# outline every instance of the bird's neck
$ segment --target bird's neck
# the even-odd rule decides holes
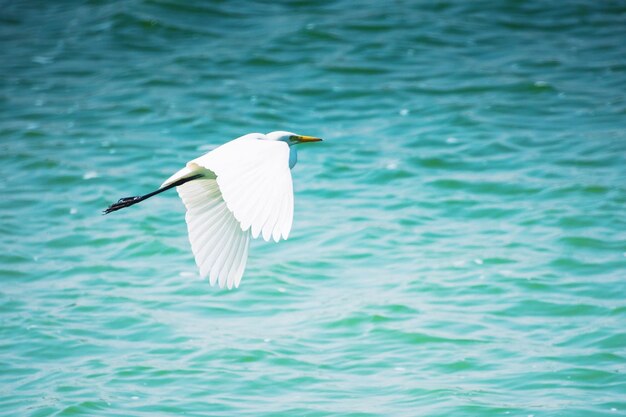
[[[291,170],[295,166],[297,162],[297,154],[296,147],[294,146],[290,146],[289,166]]]

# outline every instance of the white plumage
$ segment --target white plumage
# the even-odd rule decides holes
[[[208,278],[211,285],[230,288],[239,286],[246,264],[250,239],[262,236],[265,241],[287,239],[292,226],[294,205],[292,181],[290,169],[296,164],[297,157],[294,145],[299,143],[322,141],[318,138],[299,135],[289,132],[277,131],[266,135],[258,133],[248,134],[222,145],[210,152],[187,163],[185,167],[166,180],[157,191],[141,196],[123,198],[104,211],[108,213],[137,203],[175,186],[186,208],[186,219],[191,247],[201,275]]]
[[[186,183],[177,189],[187,209],[186,218],[188,229],[189,237],[194,255],[202,276],[209,277],[211,285],[219,283],[220,287],[226,286],[230,288],[238,286],[246,264],[250,233],[242,230],[239,223],[228,208],[223,199],[217,183],[215,179],[201,179]]]

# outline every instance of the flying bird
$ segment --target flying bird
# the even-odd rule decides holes
[[[186,208],[186,220],[191,247],[202,278],[208,277],[211,285],[218,283],[220,287],[239,287],[246,264],[250,239],[262,236],[265,241],[287,239],[292,227],[294,204],[291,170],[297,163],[297,153],[294,145],[323,140],[316,137],[300,135],[284,131],[276,131],[267,134],[250,133],[228,142],[205,154],[188,162],[186,166],[167,179],[158,189],[145,195],[122,198],[104,210],[105,214],[128,207],[175,187]]]

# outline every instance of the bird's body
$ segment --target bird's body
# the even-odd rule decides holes
[[[238,287],[245,268],[250,238],[262,236],[265,241],[287,239],[291,229],[293,218],[293,189],[290,169],[296,164],[297,156],[294,144],[318,141],[322,139],[280,131],[267,134],[252,133],[226,143],[206,154],[189,162],[180,170],[165,181],[158,190],[147,195],[122,199],[108,208],[107,213],[135,204],[175,186],[187,210],[186,219],[192,249],[202,277],[208,277],[211,285],[217,283],[222,287]]]

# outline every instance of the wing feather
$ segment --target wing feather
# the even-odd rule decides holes
[[[222,288],[230,282],[229,289],[233,285],[238,286],[244,271],[247,256],[250,233],[242,230],[237,220],[227,206],[217,183],[215,179],[201,179],[188,182],[176,188],[187,209],[186,217],[192,250],[203,277],[208,277],[212,286],[217,282]]]
[[[259,204],[256,208],[256,212],[252,218],[251,229],[253,238],[257,238],[261,232],[264,224],[271,211],[273,208],[275,200],[274,191],[266,181],[265,183],[260,186],[260,194],[265,198],[259,199]]]
[[[247,260],[247,256],[243,256],[240,254],[247,254],[250,240],[249,238],[244,238],[246,239],[242,239],[242,244],[239,249],[233,263],[233,267],[230,272],[228,279],[229,285],[233,284],[236,288],[238,287],[246,265]],[[245,235],[249,237],[249,234]]]
[[[280,228],[275,226],[277,226],[277,220],[281,212],[283,195],[280,191],[281,187],[278,186],[273,188],[272,193],[272,201],[275,201],[275,204],[273,204],[271,209],[267,215],[262,227],[262,233],[264,241],[269,241],[272,237],[274,230]]]
[[[253,239],[262,234],[264,240],[287,238],[292,225],[293,211],[293,194],[291,173],[289,167],[289,147],[285,142],[262,140],[260,134],[250,134],[227,143],[204,155],[190,162],[187,167],[200,167],[215,173],[219,189],[227,206],[239,223],[243,231],[251,229]]]
[[[202,173],[204,178],[188,182],[176,188],[187,209],[186,218],[192,250],[202,276],[208,279],[212,286],[217,283],[222,287],[238,287],[246,267],[250,238],[262,236],[265,241],[272,239],[277,242],[288,237],[293,223],[293,189],[289,163],[289,146],[283,142],[263,140],[261,134],[250,134],[227,143],[192,161],[164,182],[163,187],[192,174]]]
[[[289,189],[286,193],[287,200],[286,205],[287,213],[283,215],[281,219],[283,223],[281,230],[282,236],[283,239],[287,239],[289,235],[292,226],[293,220],[294,203],[292,185],[291,181],[288,183]]]
[[[200,243],[198,253],[202,263],[200,267],[202,272],[203,276],[209,276],[211,286],[215,283],[218,277],[218,276],[214,270],[216,266],[218,257],[222,251],[229,242],[232,234],[232,230],[229,226],[230,221],[225,216],[222,218],[217,218],[213,219],[217,224],[214,234],[199,240]]]
[[[217,246],[217,250],[215,252],[217,256],[210,272],[210,281],[214,282],[218,281],[220,287],[224,287],[226,283],[227,274],[221,274],[221,271],[229,254],[233,249],[233,244],[236,239],[236,233],[240,233],[236,229],[238,228],[238,224],[233,220],[228,222],[230,227],[226,233],[223,246]]]
[[[288,231],[291,226],[287,221],[287,217],[292,215],[293,211],[290,205],[292,204],[289,197],[292,193],[291,184],[286,184],[283,190],[280,201],[280,211],[278,211],[276,216],[273,220],[274,224],[272,235],[274,242],[279,242],[281,235],[281,231]],[[286,240],[287,235],[283,236]]]
[[[242,244],[242,234],[237,234],[234,240],[225,262],[220,271],[220,276],[223,276],[227,287],[231,289],[233,285],[233,281],[231,278],[231,273],[234,269],[235,258],[237,255]]]
[[[261,197],[263,186],[263,176],[258,175],[251,178],[250,182],[246,182],[245,180],[240,181],[241,186],[236,189],[231,190],[231,194],[234,196],[232,205],[239,207],[243,214],[241,217],[250,221],[242,221],[241,226],[244,231],[250,229],[254,215],[258,209],[255,205]]]
[[[285,205],[286,197],[283,197],[283,198],[280,204],[280,211],[277,219],[275,220],[278,222],[284,214],[286,209],[286,203]],[[276,242],[278,242],[281,236],[280,230],[282,226],[282,224],[281,223],[281,227],[275,227],[272,232],[272,239]]]

